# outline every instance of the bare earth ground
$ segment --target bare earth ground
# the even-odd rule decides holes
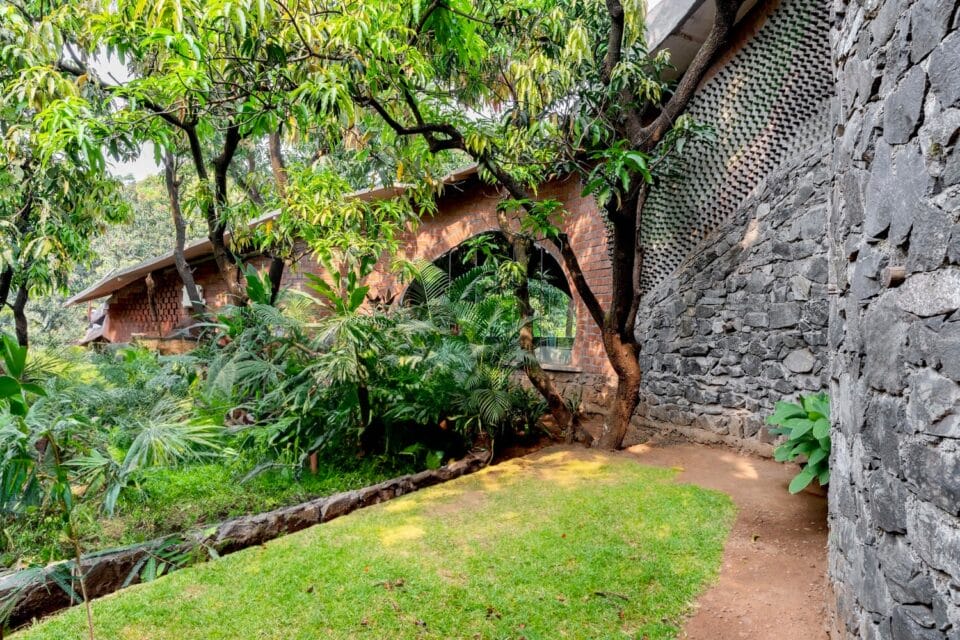
[[[825,499],[804,493],[790,495],[786,488],[797,468],[765,459],[739,454],[728,449],[696,444],[657,443],[653,442],[631,446],[627,452],[643,464],[680,468],[679,481],[719,490],[731,496],[738,507],[738,516],[726,545],[719,579],[700,599],[682,637],[692,640],[768,640],[819,640],[827,637],[824,629],[827,528]]]

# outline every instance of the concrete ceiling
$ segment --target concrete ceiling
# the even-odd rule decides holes
[[[715,4],[713,0],[647,0],[647,42],[651,51],[668,50],[676,70],[672,75],[676,77],[689,65],[709,33],[712,25],[715,13]],[[738,20],[754,7],[758,0],[746,0],[740,10]]]

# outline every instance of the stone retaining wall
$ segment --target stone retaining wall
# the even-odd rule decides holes
[[[830,144],[816,145],[791,165],[768,177],[743,203],[732,221],[709,237],[679,269],[648,296],[636,330],[642,339],[641,363],[644,378],[637,424],[676,431],[694,440],[726,443],[769,455],[771,438],[762,424],[777,400],[826,389],[827,261],[824,237],[831,185]]]
[[[472,455],[436,470],[428,470],[388,480],[362,489],[340,493],[268,512],[236,518],[217,525],[211,533],[209,529],[187,533],[180,550],[188,551],[204,545],[214,549],[220,554],[232,553],[333,519],[358,509],[376,504],[477,471],[488,462],[489,458]],[[64,565],[73,566],[72,562],[67,561],[47,568],[39,574],[25,571],[0,577],[0,604],[16,594],[17,603],[12,609],[8,624],[12,629],[75,604],[53,577],[55,571],[62,571]],[[112,593],[127,585],[139,582],[139,576],[131,574],[145,557],[163,547],[165,540],[161,539],[132,547],[95,553],[84,557],[81,564],[89,597],[95,599]]]
[[[830,309],[829,348],[836,353],[831,369],[835,419],[830,490],[830,570],[843,637],[939,640],[960,638],[960,141],[960,6],[953,0],[836,0],[834,47],[840,110],[835,130],[836,187],[830,226],[831,281],[839,292]]]

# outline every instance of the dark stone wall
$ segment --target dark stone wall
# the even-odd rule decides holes
[[[770,175],[751,192],[728,223],[707,237],[682,266],[647,296],[636,328],[643,341],[641,364],[644,375],[637,421],[638,425],[673,430],[697,441],[722,442],[769,455],[772,440],[762,422],[777,400],[827,389],[827,247],[824,241],[832,184],[831,157],[832,141],[823,140]]]
[[[643,376],[640,405],[633,423],[642,429],[670,430],[701,442],[721,442],[770,456],[773,442],[763,422],[777,400],[826,389],[827,247],[824,241],[832,187],[833,86],[830,39],[830,0],[785,0],[760,4],[744,18],[742,38],[709,75],[688,108],[689,116],[713,127],[716,143],[696,142],[670,161],[668,175],[653,187],[642,214],[641,239],[644,250],[641,284],[643,295],[635,329],[642,346],[640,360]]]
[[[854,638],[960,639],[960,229],[960,17],[956,0],[836,0],[833,40],[839,102],[834,153],[836,179],[829,225],[830,281],[837,294],[831,299],[829,336],[834,420],[830,513],[830,569],[843,636]]]

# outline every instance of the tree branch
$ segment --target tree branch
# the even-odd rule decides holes
[[[634,147],[640,150],[649,151],[659,142],[672,125],[678,115],[684,110],[694,94],[698,85],[712,64],[718,52],[729,42],[738,11],[744,0],[716,0],[716,13],[713,25],[709,34],[686,71],[670,99],[657,117],[640,131],[631,141]]]
[[[624,10],[620,0],[606,0],[607,10],[611,20],[611,26],[608,35],[608,41],[606,54],[604,58],[602,70],[602,78],[605,83],[609,83],[615,68],[622,58],[622,44],[624,33]]]

